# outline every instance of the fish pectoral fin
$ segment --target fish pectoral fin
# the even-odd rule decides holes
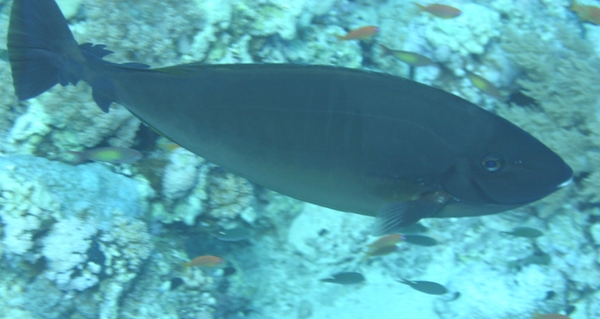
[[[403,228],[414,224],[423,218],[430,217],[440,210],[448,201],[452,196],[444,192],[437,191],[422,195],[419,199],[412,201],[400,202],[391,204],[384,206],[379,212],[375,224],[374,235],[379,236],[396,232]]]

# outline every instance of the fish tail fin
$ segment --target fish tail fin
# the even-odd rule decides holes
[[[78,165],[88,161],[85,152],[71,151],[70,151],[66,154],[70,156],[65,160],[70,164],[73,165]]]
[[[345,40],[345,36],[334,34],[334,38],[335,36],[338,41],[342,41]]]
[[[56,3],[52,0],[13,0],[7,42],[8,56],[11,66],[14,87],[17,97],[21,100],[32,98],[42,93],[59,83],[64,86],[70,83],[76,84],[81,77],[83,66],[76,61],[82,54],[69,28],[66,20]]]
[[[363,257],[360,262],[363,263],[367,261],[371,256],[369,253],[370,252],[365,252],[364,256]]]
[[[396,281],[403,284],[410,285],[411,283],[412,282],[404,278],[397,278]]]
[[[382,50],[382,54],[383,56],[387,56],[391,54],[391,49],[386,46],[382,44],[380,44],[380,46]]]
[[[113,82],[105,76],[95,76],[92,82],[84,77],[84,65],[94,68],[101,65],[111,64],[101,59],[113,51],[105,50],[103,45],[94,45],[87,43],[79,45],[74,38],[69,28],[67,21],[54,0],[14,0],[11,12],[7,44],[9,62],[10,61],[15,92],[19,100],[26,100],[40,95],[57,84],[64,86],[71,84],[76,85],[79,80],[87,80],[92,87],[94,100],[104,112],[108,112],[110,104],[116,100],[116,90]],[[128,69],[142,69],[148,66],[132,63],[119,66]]]

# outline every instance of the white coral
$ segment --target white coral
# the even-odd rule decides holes
[[[40,227],[42,222],[46,221],[51,216],[47,211],[58,209],[59,204],[45,192],[43,185],[28,179],[23,174],[16,171],[17,166],[9,161],[4,161],[0,167],[0,219],[4,225],[3,230],[3,239],[2,243],[6,252],[19,255],[23,255],[33,247],[33,243],[32,239],[33,235]]]
[[[440,19],[423,14],[419,21],[425,26],[426,30],[425,35],[428,41],[435,47],[448,46],[453,52],[457,52],[462,56],[466,56],[470,54],[481,54],[485,52],[485,47],[492,39],[497,38],[500,34],[500,29],[502,25],[499,14],[484,6],[472,3],[466,3],[460,7],[462,12],[461,16],[451,19]]]
[[[162,190],[165,197],[169,199],[176,199],[185,195],[197,184],[199,167],[204,161],[203,159],[190,152],[183,148],[179,148],[170,153],[169,160],[170,161],[165,168],[162,181]]]
[[[27,112],[16,119],[13,126],[9,132],[7,139],[9,143],[15,143],[20,142],[22,143],[34,136],[43,136],[52,130],[48,125],[49,121],[49,117],[44,108],[37,100],[32,100],[28,108]],[[32,141],[31,145],[27,146],[25,151],[32,151],[34,146],[38,144],[42,139],[33,139],[36,141]]]
[[[73,274],[77,269],[82,269],[87,259],[86,253],[91,244],[91,239],[97,232],[97,222],[89,217],[85,222],[78,218],[72,217],[61,220],[55,224],[49,235],[43,239],[42,255],[48,260],[48,269],[45,274],[47,278],[57,283],[58,287],[62,289],[72,289],[71,282]],[[74,282],[76,287],[82,290],[90,286],[81,286],[85,282],[92,285],[97,282],[97,278],[89,280],[91,275],[78,279]]]

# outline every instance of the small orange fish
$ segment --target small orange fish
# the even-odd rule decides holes
[[[391,253],[397,251],[397,247],[396,244],[404,240],[404,236],[400,234],[394,233],[382,237],[373,243],[368,246],[368,250],[365,252],[365,256],[363,259],[363,261],[373,256],[377,256],[386,255]]]
[[[362,260],[364,261],[374,256],[381,256],[390,254],[398,251],[398,247],[395,245],[391,245],[389,246],[385,246],[370,250],[365,253],[365,255]]]
[[[484,78],[480,76],[470,72],[466,71],[467,77],[473,85],[484,93],[488,95],[496,98],[500,100],[504,99],[502,95],[498,89],[490,82]]]
[[[585,5],[581,5],[574,1],[571,6],[570,10],[576,13],[576,14],[582,22],[588,22],[596,25],[600,25],[600,8],[596,6]]]
[[[403,240],[405,238],[401,234],[395,233],[381,237],[376,241],[368,246],[370,250],[374,250],[378,249],[382,247],[394,245],[399,242]]]
[[[447,19],[454,18],[462,14],[462,12],[456,8],[449,6],[441,4],[431,4],[426,6],[413,2],[413,4],[417,5],[421,10],[429,13],[435,16],[440,18]]]
[[[533,316],[534,319],[570,319],[568,316],[559,314],[541,314],[537,312],[535,312]]]
[[[398,50],[394,50],[387,47],[383,45],[380,45],[383,50],[383,55],[391,55],[395,57],[401,61],[410,65],[411,66],[425,66],[435,64],[432,60],[424,56],[417,53],[406,51]]]
[[[181,146],[175,143],[158,132],[157,132],[153,129],[154,131],[160,135],[160,137],[156,140],[155,144],[156,148],[167,152],[171,152],[181,147]]]
[[[335,35],[338,39],[339,40],[362,40],[370,37],[374,35],[381,30],[376,26],[365,26],[360,28],[359,28],[352,31],[343,36],[339,35]]]
[[[177,144],[172,142],[165,142],[163,143],[157,143],[156,145],[157,147],[166,151],[171,152],[175,150],[181,146]]]
[[[225,260],[222,258],[216,256],[206,255],[204,256],[199,256],[195,258],[190,261],[183,264],[186,267],[213,267],[224,264]]]

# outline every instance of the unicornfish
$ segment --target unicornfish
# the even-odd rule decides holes
[[[138,63],[114,63],[102,59],[111,52],[102,45],[76,42],[61,11],[53,0],[13,0],[11,11],[7,47],[15,91],[19,100],[27,100],[41,94],[57,84],[64,86],[85,82],[92,87],[92,98],[102,110],[108,112],[112,103],[121,104],[148,125],[181,146],[234,173],[264,187],[298,199],[341,211],[376,216],[376,235],[390,233],[428,217],[439,218],[493,214],[536,201],[567,185],[572,178],[572,170],[559,156],[531,135],[508,121],[461,98],[441,90],[409,80],[381,73],[333,66],[282,64],[231,64],[211,65],[196,63],[154,68]]]

